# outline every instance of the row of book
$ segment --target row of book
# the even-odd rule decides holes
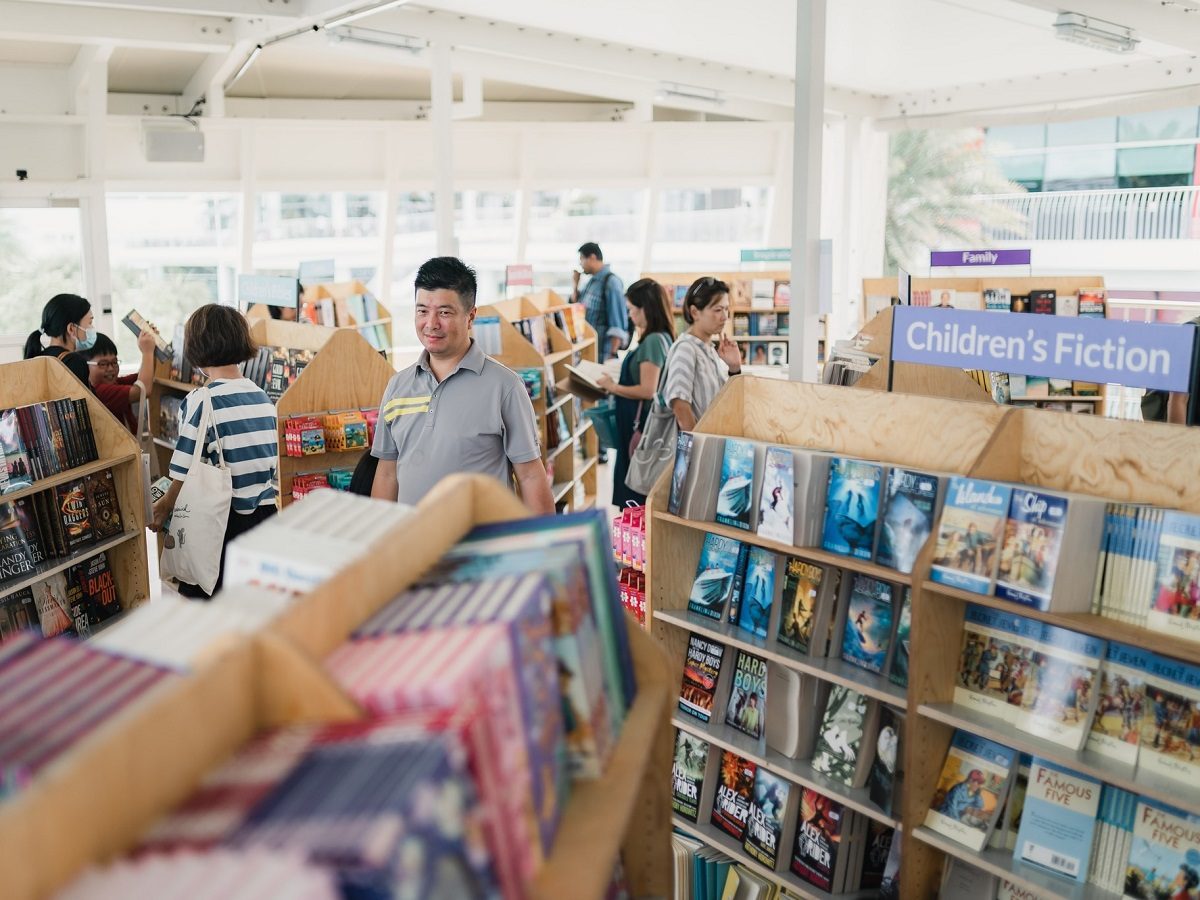
[[[370,292],[350,294],[344,298],[324,297],[304,301],[300,308],[300,320],[328,327],[355,327],[376,351],[387,351],[391,349],[385,324],[389,319],[388,314]]]
[[[272,402],[276,402],[316,355],[316,351],[309,349],[277,347],[265,345],[259,347],[255,356],[241,365],[243,376],[254,382],[266,393]],[[173,344],[174,350],[170,372],[172,380],[202,386],[207,379],[191,365],[183,351],[183,325],[177,328]]]
[[[673,809],[680,818],[695,823],[707,822],[742,845],[747,856],[773,872],[783,865],[801,880],[824,892],[837,894],[881,888],[892,856],[892,881],[898,871],[899,848],[894,846],[894,828],[854,811],[837,800],[810,787],[795,784],[733,752],[712,747],[707,742],[687,732],[677,730],[673,771]],[[723,889],[725,873],[695,870],[693,878]]]
[[[525,340],[529,341],[540,355],[546,356],[553,352],[547,320],[572,344],[578,344],[585,339],[586,310],[582,304],[574,303],[551,310],[544,314],[511,320],[513,325]]]
[[[737,312],[732,315],[732,327],[734,336],[785,336],[789,334],[789,314],[785,312],[755,312],[747,313]]]
[[[292,477],[290,493],[293,501],[297,501],[319,490],[349,491],[353,480],[354,470],[348,467],[333,467],[322,471],[298,473]]]
[[[1101,289],[1086,289],[1076,292],[1061,293],[1054,289],[1033,289],[1024,294],[1014,292],[1008,288],[987,288],[980,291],[966,291],[940,287],[912,290],[911,305],[916,306],[1040,314],[1090,318],[1105,318],[1106,292]]]
[[[732,857],[703,843],[677,828],[672,835],[673,873],[673,900],[723,900],[737,898],[741,900],[779,900],[781,893],[778,885],[741,865]]]
[[[730,307],[737,312],[744,310],[768,312],[774,310],[787,310],[790,306],[790,282],[785,280],[776,280],[768,278],[735,278],[727,280],[730,290]],[[690,283],[670,285],[669,290],[674,308],[681,311]]]
[[[763,365],[784,366],[788,364],[789,358],[789,346],[786,340],[771,341],[739,342],[738,347],[742,363],[746,365]]]
[[[54,476],[94,461],[99,458],[86,399],[63,398],[0,410],[0,494],[30,487],[36,481]]]
[[[371,446],[378,417],[378,409],[361,409],[334,411],[323,414],[296,415],[287,417],[284,422],[285,456],[300,457],[331,452],[345,452],[365,449]]]
[[[0,597],[0,639],[24,629],[38,630],[45,638],[66,633],[88,637],[94,628],[114,618],[122,612],[122,606],[114,575],[106,552],[101,552],[43,578],[32,584]]]
[[[1099,396],[1099,387],[1097,383],[1028,375],[1008,374],[1007,378],[1009,383],[1010,399],[1038,399],[1058,397],[1086,396],[1090,397]]]

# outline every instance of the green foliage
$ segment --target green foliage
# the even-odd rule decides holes
[[[200,306],[218,299],[212,295],[210,280],[202,278],[192,278],[176,273],[166,273],[153,276],[144,270],[125,267],[113,270],[113,311],[117,321],[116,334],[112,335],[117,345],[119,358],[125,363],[135,363],[140,359],[135,336],[118,321],[134,308],[158,328],[161,334],[169,341],[173,340],[175,326],[183,324],[191,313]]]
[[[913,130],[893,134],[890,146],[888,197],[885,239],[887,271],[894,273],[899,266],[915,272],[928,266],[927,250],[950,246],[985,248],[984,228],[1025,229],[1025,221],[1018,213],[981,199],[981,195],[1022,192],[1022,188],[1004,178],[997,164],[985,154],[979,132],[972,130]]]
[[[16,232],[12,224],[0,217],[0,332],[24,336],[39,327],[42,308],[53,295],[64,292],[81,293],[83,282],[80,261],[76,255],[66,254],[44,257],[31,257]]]

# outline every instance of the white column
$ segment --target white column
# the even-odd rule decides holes
[[[385,137],[385,151],[387,155],[385,163],[385,203],[382,233],[381,262],[378,292],[378,298],[381,304],[390,311],[392,298],[392,283],[394,275],[394,258],[399,185],[399,137],[395,129],[389,129]],[[393,339],[398,324],[393,321]]]
[[[817,342],[820,336],[819,309],[819,253],[825,50],[826,0],[799,0],[797,7],[796,66],[793,155],[792,216],[792,289],[789,349],[789,376],[791,380],[814,381],[817,376]]]
[[[254,125],[248,125],[241,130],[240,166],[241,184],[241,204],[239,274],[251,274],[254,270],[254,251],[257,209],[256,172],[256,141],[257,131]],[[234,294],[236,306],[236,279]]]
[[[437,41],[432,47],[431,92],[431,114],[435,159],[435,215],[437,234],[437,254],[453,256],[457,254],[457,242],[454,232],[453,135],[453,87],[450,46],[444,41]]]
[[[111,269],[106,218],[106,184],[105,123],[107,118],[108,84],[108,64],[113,48],[109,46],[85,46],[80,49],[69,73],[75,112],[85,117],[85,155],[84,166],[89,187],[80,204],[85,290],[92,307],[96,328],[116,339],[115,320],[113,314]]]
[[[792,167],[792,129],[781,124],[777,136],[775,170],[775,177],[770,193],[763,244],[768,247],[781,247],[789,244],[791,239]]]

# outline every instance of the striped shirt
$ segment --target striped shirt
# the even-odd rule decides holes
[[[204,458],[211,464],[217,464],[216,440],[219,439],[225,462],[231,472],[233,491],[232,510],[240,514],[252,514],[258,506],[271,506],[275,503],[278,448],[277,413],[267,395],[248,378],[211,381],[208,386],[212,399],[212,415],[204,447]],[[202,411],[202,391],[193,391],[184,398],[179,436],[170,464],[170,476],[177,481],[185,480],[195,452]]]
[[[711,404],[717,393],[728,379],[728,368],[718,355],[711,343],[702,341],[689,332],[685,332],[671,348],[666,361],[666,382],[661,396],[668,409],[676,399],[688,401],[697,420],[701,417]]]

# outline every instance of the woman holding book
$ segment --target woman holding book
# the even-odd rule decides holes
[[[666,363],[666,381],[660,398],[674,413],[680,431],[691,431],[729,377],[741,373],[741,358],[737,343],[723,333],[730,313],[729,289],[727,283],[712,277],[701,277],[690,286],[683,302],[684,316],[689,328],[674,345]]]
[[[644,506],[646,497],[625,485],[635,434],[640,435],[645,425],[659,380],[659,376],[675,337],[673,320],[668,295],[664,287],[652,279],[643,278],[630,285],[625,294],[629,317],[637,332],[637,344],[623,359],[618,382],[614,383],[608,375],[601,376],[596,382],[614,397],[618,437],[613,472],[613,505],[623,507],[630,503]]]
[[[41,356],[48,356],[59,360],[82,382],[90,387],[88,364],[82,353],[92,347],[96,339],[93,313],[88,300],[73,294],[59,294],[51,298],[43,308],[40,327],[32,332],[25,343],[23,357],[29,359]],[[46,339],[46,346],[42,345],[43,335]]]

